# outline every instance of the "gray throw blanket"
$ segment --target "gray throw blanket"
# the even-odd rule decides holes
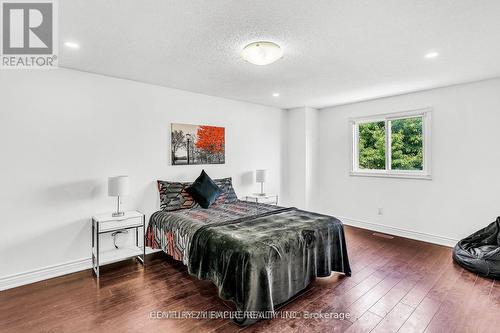
[[[213,281],[218,288],[220,297],[234,302],[239,313],[234,321],[241,325],[247,325],[256,321],[255,312],[274,311],[281,305],[308,286],[315,277],[327,277],[334,271],[351,275],[342,223],[334,217],[303,211],[296,208],[285,208],[274,211],[224,222],[208,224],[198,229],[194,235],[190,246],[188,265],[189,273],[195,275],[199,278]]]

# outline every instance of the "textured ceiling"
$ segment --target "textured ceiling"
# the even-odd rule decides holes
[[[150,0],[146,1],[128,0],[65,0],[59,2],[60,16],[60,66],[212,95],[286,108],[301,106],[322,107],[476,80],[500,76],[500,1],[496,0],[326,0],[195,0],[183,1]],[[256,66],[242,61],[240,51],[245,44],[259,40],[269,40],[279,43],[286,53],[282,59],[268,66]],[[77,41],[82,47],[77,50],[64,48],[63,41]],[[430,60],[423,57],[430,50],[438,50],[440,57]],[[279,92],[281,97],[273,98],[272,92]]]

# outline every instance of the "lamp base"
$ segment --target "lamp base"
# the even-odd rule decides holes
[[[121,217],[125,215],[125,213],[121,211],[120,210],[120,196],[118,196],[117,199],[117,208],[116,212],[112,213],[112,217]]]
[[[261,189],[260,193],[257,193],[257,195],[262,197],[267,195],[266,194],[264,191],[264,187],[263,186],[264,182],[260,182],[261,184]]]

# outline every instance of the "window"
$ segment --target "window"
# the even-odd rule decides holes
[[[351,175],[411,178],[419,178],[430,179],[430,123],[431,109],[413,111],[393,114],[380,115],[371,117],[351,119],[352,131],[352,162]]]

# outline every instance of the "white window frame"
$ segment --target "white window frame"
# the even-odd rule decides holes
[[[394,113],[382,114],[366,117],[352,118],[348,120],[351,128],[351,161],[350,176],[383,177],[420,179],[432,179],[431,172],[431,122],[432,108],[421,109]],[[423,117],[423,126],[423,170],[391,170],[392,151],[391,146],[391,121],[410,118]],[[386,135],[385,154],[385,170],[359,169],[359,124],[371,122],[381,122],[385,122]]]

